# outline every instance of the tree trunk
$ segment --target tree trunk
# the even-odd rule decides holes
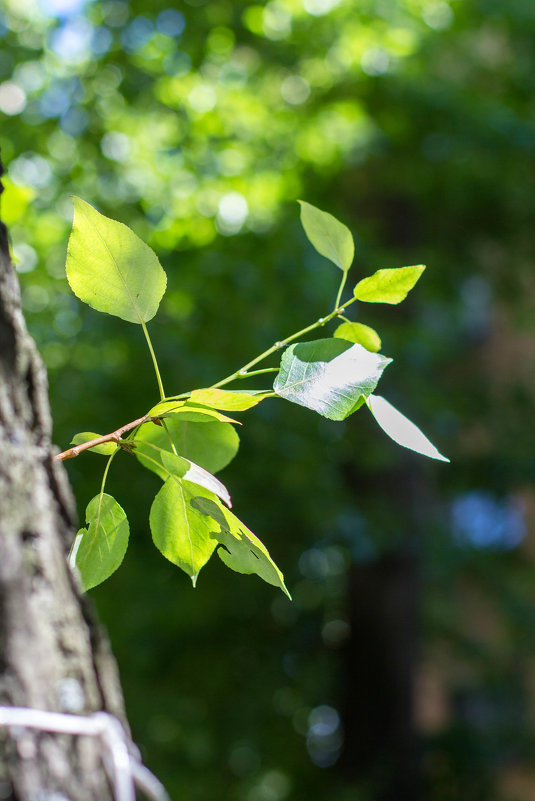
[[[82,714],[105,710],[124,720],[124,705],[116,665],[87,600],[83,598],[65,559],[74,535],[74,503],[62,463],[54,462],[46,371],[25,326],[20,306],[19,287],[9,255],[6,229],[0,221],[0,648],[0,705]],[[99,747],[93,738],[0,727],[0,798],[16,801],[105,801],[113,796],[102,765]]]

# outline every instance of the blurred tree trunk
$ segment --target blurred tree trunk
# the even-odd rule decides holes
[[[82,598],[65,558],[74,534],[74,503],[62,464],[53,461],[46,371],[25,326],[20,306],[19,285],[9,257],[7,231],[0,221],[0,649],[0,705],[30,707],[44,710],[84,714],[103,709],[124,719],[123,701],[116,666],[86,600]],[[88,738],[3,728],[0,732],[0,798],[21,801],[57,799],[107,801],[112,795],[95,741]]]
[[[362,487],[368,487],[370,498],[381,486],[381,500],[374,496],[371,506],[383,504],[385,496],[395,512],[392,524],[397,533],[397,545],[377,556],[372,562],[354,564],[349,573],[348,596],[348,614],[352,635],[343,648],[343,676],[341,705],[344,729],[344,745],[339,764],[347,778],[370,789],[372,801],[418,801],[421,797],[421,777],[413,721],[413,702],[418,632],[419,569],[418,550],[418,517],[414,501],[421,489],[418,473],[405,464],[402,471],[379,477],[346,475],[348,482],[366,494]]]

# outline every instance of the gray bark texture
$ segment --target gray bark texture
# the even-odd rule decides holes
[[[20,706],[52,711],[86,714],[102,709],[117,716],[124,723],[124,706],[116,665],[87,600],[83,598],[65,560],[74,535],[75,514],[74,503],[62,463],[53,461],[54,450],[51,441],[51,421],[45,368],[27,329],[21,312],[19,285],[10,259],[6,229],[0,221],[0,706]],[[106,801],[113,795],[101,763],[99,748],[92,738],[0,727],[0,798],[12,801]]]

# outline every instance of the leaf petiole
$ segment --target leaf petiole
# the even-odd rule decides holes
[[[145,322],[141,320],[141,325],[143,330],[152,359],[157,381],[160,394],[160,399],[163,400],[165,399],[165,394],[160,373],[155,353],[152,344]]]
[[[348,273],[344,272],[340,283],[334,307],[335,310],[339,309],[342,293],[346,283]]]
[[[117,453],[121,448],[118,444],[116,449],[108,458],[103,474],[99,496],[97,516],[96,521],[96,530],[101,522],[100,521],[102,502],[108,474],[111,464]],[[71,546],[68,557],[68,560],[71,565],[74,564],[75,556],[80,544],[81,539],[77,536]]]

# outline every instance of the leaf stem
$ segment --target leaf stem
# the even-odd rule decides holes
[[[237,377],[240,379],[244,379],[255,376],[268,373],[274,372],[278,372],[280,368],[275,367],[271,368],[265,368],[254,371],[248,371],[242,372],[240,371]]]
[[[111,454],[107,460],[106,466],[103,474],[99,496],[98,508],[96,522],[96,527],[97,531],[100,523],[101,508],[103,496],[109,470],[112,462],[117,453],[120,448],[117,446],[116,450]],[[75,563],[76,553],[80,544],[81,539],[77,536],[73,542],[67,558],[72,567]]]
[[[338,306],[329,314],[325,317],[320,318],[312,324],[300,330],[280,341],[275,342],[272,346],[254,359],[235,372],[218,382],[213,384],[211,388],[217,388],[225,385],[234,380],[249,376],[257,373],[257,371],[252,372],[248,372],[250,368],[264,360],[278,350],[314,330],[324,325],[336,316],[340,316],[345,310],[345,308],[358,300],[354,297],[341,306]],[[343,287],[344,281],[342,281],[340,292]]]
[[[165,394],[159,369],[156,357],[149,334],[145,322],[141,319],[141,324],[147,343],[152,359],[157,381],[160,394],[161,400],[165,400]]]
[[[163,427],[171,446],[173,453],[178,456],[177,450],[176,449],[175,444],[169,431],[166,420],[162,417],[160,420],[162,427]]]
[[[343,290],[345,286],[347,278],[347,272],[344,272],[343,276],[341,280],[336,299],[334,307],[335,311],[339,308],[340,304],[340,302]]]
[[[278,368],[264,368],[257,370],[249,370],[277,351],[299,338],[324,325],[335,317],[340,317],[344,320],[343,314],[346,308],[358,299],[353,297],[341,306],[337,306],[331,313],[280,341],[276,342],[264,352],[235,372],[211,386],[211,388],[217,388],[225,385],[233,381],[271,372],[278,372]],[[124,425],[115,431],[68,449],[53,458],[58,461],[62,461],[76,457],[82,452],[98,445],[113,441],[120,445],[122,434],[131,431],[146,422],[151,421],[163,424],[163,419],[146,415]],[[175,400],[188,398],[192,392],[183,393],[169,398],[165,397],[157,362],[145,324],[142,325],[153,360],[161,396],[161,400]],[[342,282],[339,295],[344,287]]]
[[[59,461],[63,461],[69,459],[74,458],[84,451],[101,444],[113,441],[119,444],[121,439],[122,434],[127,432],[139,426],[145,422],[156,419],[146,415],[124,425],[113,432],[96,438],[71,448],[54,456],[54,460]]]

